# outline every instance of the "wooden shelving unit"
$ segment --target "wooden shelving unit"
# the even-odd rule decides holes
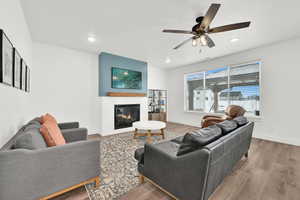
[[[149,120],[154,120],[167,122],[167,90],[157,90],[152,89],[148,90],[148,116]]]

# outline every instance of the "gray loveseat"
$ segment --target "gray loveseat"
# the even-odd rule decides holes
[[[222,134],[214,141],[198,149],[179,155],[178,154],[182,141],[182,137],[177,138],[174,140],[164,141],[154,144],[145,144],[145,148],[139,149],[135,152],[135,157],[138,161],[138,170],[141,176],[141,181],[143,182],[145,178],[175,198],[181,200],[207,200],[214,191],[222,182],[225,177],[231,173],[234,166],[244,155],[247,157],[251,141],[254,123],[245,121],[247,122],[241,126],[234,126],[231,131],[227,131],[225,135],[222,128]],[[207,132],[199,130],[200,136],[206,138],[210,137]],[[228,124],[227,121],[222,124]]]
[[[58,124],[67,143],[68,144],[52,147],[47,147],[42,137],[39,132],[40,124],[38,119],[33,119],[19,130],[17,134],[6,144],[0,150],[0,200],[25,200],[46,199],[52,195],[62,193],[62,191],[66,191],[73,186],[82,184],[93,180],[98,183],[100,171],[100,141],[96,140],[87,140],[87,129],[83,128],[79,128],[79,123],[75,122]],[[26,149],[19,147],[24,146]]]

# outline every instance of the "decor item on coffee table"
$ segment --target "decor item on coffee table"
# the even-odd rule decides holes
[[[166,128],[166,124],[165,122],[157,121],[139,121],[133,123],[133,127],[135,128],[134,137],[135,139],[137,135],[138,136],[147,136],[147,142],[150,143],[152,142],[152,140],[151,136],[157,135],[161,135],[163,139],[165,138],[164,133],[164,129]],[[139,130],[144,130],[148,131],[145,133],[141,133],[137,131]],[[160,130],[160,133],[153,133],[154,130]]]

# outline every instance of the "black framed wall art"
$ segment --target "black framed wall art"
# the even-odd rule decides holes
[[[30,92],[30,69],[27,65],[26,68],[26,92]]]
[[[24,91],[26,90],[26,66],[27,66],[24,60],[22,58],[21,67],[21,90],[25,90]]]
[[[21,67],[22,59],[20,55],[16,49],[14,47],[13,60],[13,86],[20,89],[21,87]]]
[[[7,85],[12,86],[13,84],[13,45],[3,31],[4,30],[0,30],[0,83],[3,83]]]

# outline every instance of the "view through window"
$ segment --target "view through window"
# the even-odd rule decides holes
[[[196,111],[208,113],[224,113],[227,106],[232,104],[241,106],[248,112],[246,114],[258,116],[260,115],[260,62],[255,62],[236,66],[228,66],[207,71],[202,72],[190,73],[185,75],[185,91],[186,95],[185,100],[187,111]]]

